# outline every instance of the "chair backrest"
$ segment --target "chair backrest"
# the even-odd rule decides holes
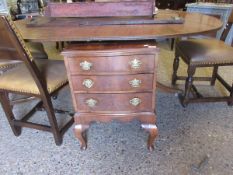
[[[30,52],[27,48],[23,39],[21,35],[18,31],[15,25],[9,16],[0,16],[0,39],[1,37],[0,44],[0,59],[16,60],[20,60],[27,67],[33,78],[38,87],[39,90],[42,94],[47,93],[46,82],[42,76],[41,75],[40,71],[36,65]]]
[[[231,25],[231,27],[229,31],[225,40],[225,43],[229,45],[232,45],[233,41],[233,25]]]
[[[28,61],[33,59],[31,54],[27,48],[20,34],[14,24],[13,21],[11,21],[10,17],[5,16],[1,16],[0,21],[0,39],[1,37],[0,44],[0,59],[19,60],[24,61]]]

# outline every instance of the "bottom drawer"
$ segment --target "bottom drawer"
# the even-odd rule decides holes
[[[156,98],[152,96],[152,93],[131,93],[129,94],[75,94],[75,98],[77,106],[77,112],[86,112],[97,111],[101,112],[101,111],[105,112],[110,111],[108,112],[114,111],[118,111],[139,112],[152,112],[152,98]]]

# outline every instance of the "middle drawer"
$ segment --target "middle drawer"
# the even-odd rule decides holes
[[[133,91],[131,92],[138,91],[152,91],[153,87],[153,74],[136,74],[134,75],[119,75],[91,76],[71,76],[71,81],[73,89],[76,92],[82,93],[91,92],[100,92],[127,91]]]

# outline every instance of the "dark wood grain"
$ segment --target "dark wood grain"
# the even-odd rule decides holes
[[[142,40],[164,38],[169,38],[181,36],[186,36],[195,34],[206,33],[211,31],[215,31],[221,28],[222,24],[220,20],[213,17],[201,14],[192,13],[192,14],[184,12],[165,10],[161,10],[156,17],[158,19],[168,18],[172,17],[177,16],[184,18],[184,24],[148,24],[126,25],[116,25],[94,26],[79,26],[59,25],[54,24],[54,25],[43,27],[28,27],[27,25],[30,20],[20,20],[15,22],[22,35],[24,39],[32,41],[100,41],[119,40],[117,41],[126,40]],[[76,23],[76,18],[69,19],[72,23]]]
[[[156,76],[158,55],[158,50],[153,41],[147,41],[143,42],[120,42],[104,44],[105,43],[99,43],[81,44],[69,47],[62,53],[64,56],[70,84],[74,107],[76,112],[75,117],[75,135],[80,140],[81,148],[86,149],[87,146],[84,134],[89,127],[90,123],[94,121],[107,122],[114,120],[125,122],[131,121],[136,119],[142,122],[142,127],[149,132],[148,143],[148,148],[152,151],[154,139],[157,135],[158,131],[155,125],[156,118],[155,107]],[[84,61],[87,61],[92,64],[89,70],[84,71],[82,66],[79,65]],[[129,63],[129,62],[135,59],[135,60],[140,61],[139,67],[133,69]],[[135,79],[140,81],[139,86],[134,87],[130,83],[130,81]],[[86,80],[92,81],[91,86],[86,86],[82,83]],[[87,103],[90,99],[96,103],[93,106]],[[131,100],[136,98],[140,102],[135,104]]]

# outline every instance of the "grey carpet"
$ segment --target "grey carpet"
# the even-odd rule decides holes
[[[83,175],[98,174],[133,174],[138,175],[142,174],[161,175],[169,174],[173,175],[200,174],[208,174],[227,175],[232,174],[233,170],[233,152],[232,148],[233,142],[233,109],[229,107],[224,103],[208,104],[192,104],[185,109],[181,107],[175,95],[157,92],[157,105],[159,136],[155,143],[156,148],[154,152],[148,152],[146,145],[147,133],[141,129],[138,122],[134,122],[123,124],[116,122],[109,124],[93,124],[89,130],[88,135],[88,148],[85,152],[80,150],[78,141],[75,138],[71,129],[65,134],[64,141],[62,146],[56,146],[50,133],[37,131],[28,129],[23,129],[22,135],[18,137],[13,136],[2,110],[0,112],[0,175],[10,174],[24,175],[36,174],[40,175],[51,174],[79,174]],[[54,101],[56,107],[70,107],[70,97],[68,87],[59,94],[58,100]],[[15,108],[15,112],[19,114],[26,110],[25,109],[30,107],[26,105],[20,105]],[[45,112],[39,112],[34,116],[41,118],[41,122],[45,122]]]
[[[71,127],[65,135],[62,146],[56,146],[51,133],[43,132],[24,128],[21,136],[15,137],[11,131],[8,122],[0,106],[0,175],[69,175],[73,174],[82,175],[111,175],[115,174],[124,175],[139,175],[143,174],[150,175],[230,175],[233,171],[233,107],[228,107],[225,103],[191,104],[186,108],[182,108],[177,98],[174,94],[169,94],[158,91],[156,96],[157,102],[157,107],[159,135],[155,143],[155,151],[149,152],[146,148],[146,142],[148,134],[144,130],[140,129],[140,124],[136,121],[124,124],[116,122],[109,124],[96,123],[91,126],[88,132],[88,148],[85,152],[80,150],[78,141],[75,138]],[[57,107],[65,109],[72,109],[69,89],[65,88],[59,95],[54,104]],[[25,104],[21,104],[13,108],[18,117],[32,106]],[[43,123],[47,122],[46,116],[44,112],[38,112],[34,115]],[[59,121],[65,116],[58,116]]]

